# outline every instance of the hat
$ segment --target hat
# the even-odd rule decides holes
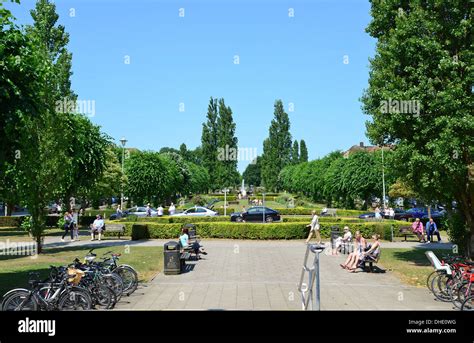
[[[344,231],[349,231],[349,227],[347,226],[345,226],[344,229]]]

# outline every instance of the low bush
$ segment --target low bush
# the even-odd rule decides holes
[[[26,216],[0,216],[0,227],[20,227],[20,226],[23,221],[25,217]]]
[[[203,238],[242,239],[263,239],[267,240],[282,239],[302,239],[307,237],[309,230],[306,223],[293,222],[264,224],[254,223],[212,222],[195,223],[198,234]],[[182,223],[171,223],[173,224],[148,222],[146,223],[123,223],[126,226],[125,235],[131,235],[133,239],[155,238],[160,239],[178,239]],[[397,233],[400,223],[354,223],[350,225],[352,233],[358,230],[364,237],[369,238],[376,232],[384,239],[389,240],[391,235],[391,225],[394,225],[394,233]],[[321,223],[321,234],[323,238],[329,238],[331,230],[334,226],[339,226],[340,230],[344,227],[336,223]]]
[[[315,211],[319,214],[321,212],[322,208],[310,208],[297,207],[293,208],[288,208],[276,209],[280,214],[285,215],[311,215],[312,210],[317,210]],[[337,209],[337,216],[357,216],[363,213],[365,213],[364,211],[354,210]]]
[[[147,224],[133,224],[131,227],[131,239],[134,240],[146,239],[150,238],[150,235]]]

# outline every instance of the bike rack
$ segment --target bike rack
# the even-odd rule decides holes
[[[308,310],[310,303],[311,305],[311,310],[320,310],[320,288],[319,265],[319,256],[322,251],[326,248],[324,244],[308,244],[306,250],[305,256],[299,284],[298,287],[298,291],[301,292],[302,300],[302,310]],[[310,266],[307,265],[310,252],[314,254],[313,264]],[[308,274],[308,283],[304,283],[304,279],[306,274]],[[316,283],[316,289],[314,293],[313,290]]]
[[[437,257],[433,252],[434,251],[426,251],[425,254],[430,261],[431,265],[433,266],[436,271],[444,271],[449,275],[453,274],[452,273],[452,271],[449,265],[445,264],[446,265],[441,264],[440,260]]]

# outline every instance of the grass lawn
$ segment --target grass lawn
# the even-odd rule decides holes
[[[426,280],[429,274],[434,270],[425,254],[427,250],[414,248],[408,249],[396,249],[388,248],[386,249],[382,249],[381,257],[379,262],[382,268],[392,273],[400,279],[403,283],[414,286],[422,287],[426,287]],[[450,250],[431,250],[438,256],[442,256],[450,253]]]
[[[7,291],[13,288],[20,287],[26,287],[28,279],[28,272],[35,271],[39,272],[43,277],[47,277],[50,265],[57,266],[70,264],[77,256],[82,259],[91,248],[77,246],[69,248],[45,248],[43,253],[36,258],[28,256],[4,256],[0,255],[0,297]],[[120,259],[120,263],[128,264],[134,267],[138,271],[140,281],[148,281],[157,273],[161,271],[163,267],[163,247],[129,247],[127,251],[124,245],[123,247],[105,247],[96,249],[95,252],[100,257],[106,252],[111,251],[122,254]]]

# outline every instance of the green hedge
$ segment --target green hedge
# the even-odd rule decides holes
[[[247,223],[217,222],[202,222],[196,224],[197,233],[203,238],[244,239],[265,239],[269,240],[278,239],[302,239],[307,237],[309,230],[304,223],[275,223],[269,224]],[[180,236],[181,223],[166,224],[158,223],[123,223],[126,227],[125,234],[130,236],[134,239],[146,238],[169,239],[176,239]],[[364,237],[369,238],[376,232],[384,239],[389,240],[391,236],[391,225],[394,225],[394,233],[398,234],[398,228],[403,224],[397,223],[354,223],[349,226],[353,233],[359,229]],[[331,229],[336,223],[321,223],[321,234],[323,238],[329,238]],[[342,231],[343,226],[339,224],[339,227]]]
[[[21,224],[24,218],[24,216],[0,216],[0,227],[19,227]]]
[[[276,208],[276,209],[280,214],[285,215],[311,215],[312,210],[316,210],[318,216],[322,209],[320,208],[309,208],[297,207],[295,208],[282,208],[280,209]],[[338,209],[337,210],[337,216],[343,216],[341,217],[348,216],[359,216],[360,214],[367,213],[364,211],[354,210]]]
[[[120,222],[142,222],[161,223],[165,224],[170,223],[188,223],[211,222],[230,222],[230,216],[221,216],[203,217],[180,217],[174,216],[152,217],[139,217],[130,221],[126,218],[121,219]],[[319,219],[320,223],[324,222],[333,223],[349,224],[350,223],[365,223],[366,220],[356,218],[338,217],[320,217]],[[303,222],[308,223],[311,221],[311,217],[293,217],[291,216],[287,217],[283,216],[282,219],[283,222],[296,222],[301,223]],[[391,221],[385,221],[388,222],[393,222]]]

